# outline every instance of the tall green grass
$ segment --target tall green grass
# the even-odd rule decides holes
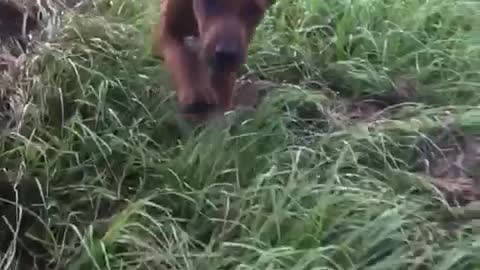
[[[272,93],[254,115],[242,122],[232,120],[227,128],[208,127],[188,136],[183,135],[176,119],[172,85],[163,64],[149,55],[149,26],[155,18],[157,4],[149,1],[97,1],[97,8],[82,14],[67,13],[54,40],[40,45],[29,64],[30,77],[25,86],[31,98],[21,131],[2,138],[0,161],[10,181],[28,182],[34,188],[26,196],[40,195],[31,206],[20,199],[6,204],[30,213],[31,226],[26,233],[14,236],[48,263],[71,269],[411,269],[475,269],[480,267],[478,234],[469,228],[451,229],[455,219],[441,194],[421,175],[413,171],[419,141],[437,133],[448,120],[468,131],[476,132],[480,81],[479,4],[463,0],[351,1],[277,1],[259,28],[245,69],[262,73],[267,79],[288,82]],[[338,115],[338,101],[327,94],[329,88],[346,98],[394,91],[397,76],[406,76],[417,81],[418,101],[384,113],[385,118],[379,122],[347,121],[347,115]],[[12,265],[28,261],[14,254],[22,245],[12,243],[0,257],[2,269],[22,269]],[[15,226],[2,226],[3,230],[15,230]]]

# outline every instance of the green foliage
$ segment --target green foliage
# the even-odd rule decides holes
[[[84,14],[66,13],[61,31],[52,42],[40,45],[29,67],[32,77],[27,86],[31,100],[21,130],[1,140],[0,165],[9,172],[32,177],[41,184],[42,203],[35,215],[34,225],[24,236],[44,257],[69,269],[366,269],[475,269],[479,267],[478,235],[465,230],[455,234],[447,227],[444,200],[422,176],[411,171],[419,139],[434,133],[444,125],[447,109],[453,122],[470,133],[478,131],[478,108],[480,80],[479,3],[463,0],[437,0],[277,1],[258,30],[245,68],[261,72],[269,79],[286,81],[292,84],[276,90],[247,122],[232,121],[226,128],[208,127],[188,136],[184,135],[176,120],[170,79],[162,63],[148,55],[149,27],[155,17],[157,4],[152,1],[114,0],[98,1],[95,9]],[[339,104],[321,91],[329,88],[346,97],[393,92],[397,75],[407,75],[417,79],[418,102],[386,114],[386,119],[374,123],[362,121],[352,123],[337,115]],[[9,259],[22,260],[7,252],[0,255],[0,266],[5,267]]]

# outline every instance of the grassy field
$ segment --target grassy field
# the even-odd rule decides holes
[[[272,90],[254,114],[232,119],[227,128],[205,128],[184,136],[177,122],[171,81],[162,63],[149,55],[149,32],[158,12],[158,3],[152,0],[96,0],[97,6],[83,13],[65,12],[60,29],[48,42],[38,44],[26,68],[26,77],[17,85],[28,92],[29,101],[24,110],[20,128],[1,137],[1,179],[17,183],[17,193],[8,194],[5,186],[2,213],[11,219],[0,226],[0,269],[28,269],[32,257],[54,269],[82,270],[101,269],[235,269],[239,270],[290,269],[436,269],[480,269],[480,239],[475,202],[463,207],[478,195],[473,182],[480,179],[478,155],[480,122],[480,2],[464,0],[374,0],[340,1],[278,0],[259,28],[245,69],[282,85]],[[366,105],[357,101],[372,96],[394,96],[390,107]],[[458,187],[466,190],[454,200],[438,187]],[[460,161],[462,170],[447,166],[449,157]],[[458,154],[441,150],[442,146],[458,146]],[[26,227],[14,226],[20,216]],[[7,242],[8,236],[18,241]]]

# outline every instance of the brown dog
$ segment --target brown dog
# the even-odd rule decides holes
[[[238,70],[245,61],[247,56],[248,47],[258,25],[261,21],[266,11],[272,4],[272,0],[161,0],[161,13],[160,22],[153,28],[153,37],[152,52],[155,57],[163,58],[167,67],[171,71],[176,88],[177,99],[182,113],[196,120],[205,120],[208,115],[213,112],[224,112],[232,109],[232,100],[233,90]],[[193,37],[200,45],[198,50],[194,50],[186,44],[186,38]]]

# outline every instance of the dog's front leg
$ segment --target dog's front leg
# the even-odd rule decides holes
[[[209,78],[208,65],[199,52],[185,43],[185,37],[198,35],[198,30],[191,6],[191,2],[186,0],[163,0],[162,10],[160,22],[153,28],[152,52],[154,56],[162,58],[173,79],[178,103],[181,111],[187,116],[196,120],[202,120],[211,112],[217,109],[219,104],[217,94],[211,86]]]
[[[183,106],[188,106],[192,104],[202,104],[216,106],[218,103],[218,99],[216,94],[211,87],[208,78],[208,72],[207,67],[194,51],[192,51],[182,43],[169,41],[171,42],[164,42],[164,50],[163,48],[165,63],[166,65],[171,72],[175,83],[178,102]]]

